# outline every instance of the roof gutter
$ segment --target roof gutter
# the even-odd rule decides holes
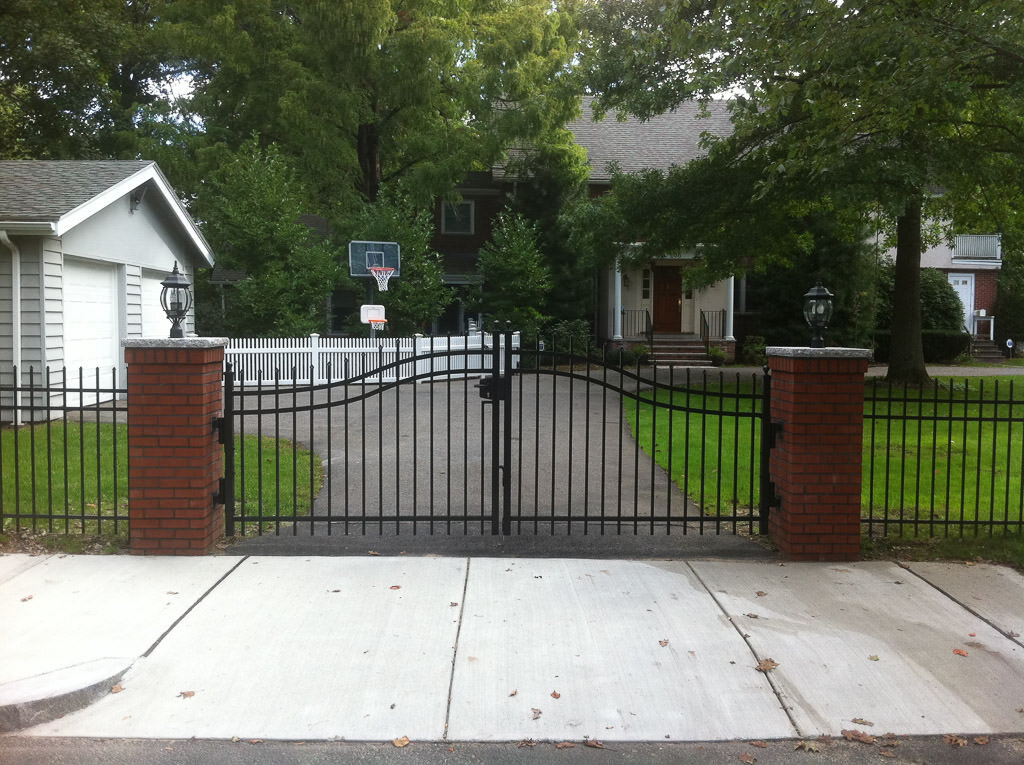
[[[21,425],[21,409],[20,374],[22,358],[22,315],[20,290],[21,286],[21,268],[20,249],[10,238],[6,229],[0,229],[0,242],[11,252],[11,283],[12,365],[15,373],[14,386],[14,422],[16,426]]]
[[[45,221],[6,221],[0,220],[0,230],[1,230],[13,235],[41,235],[52,234],[56,232],[56,227],[53,222]]]

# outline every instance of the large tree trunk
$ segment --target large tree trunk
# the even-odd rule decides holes
[[[892,300],[891,339],[887,380],[899,384],[924,385],[929,382],[923,351],[922,336],[920,274],[921,253],[922,207],[919,198],[907,203],[903,216],[897,218],[897,240],[894,279],[894,295]]]
[[[379,193],[381,174],[379,137],[376,123],[366,123],[359,125],[357,139],[357,147],[361,176],[360,190],[370,202],[375,202]]]

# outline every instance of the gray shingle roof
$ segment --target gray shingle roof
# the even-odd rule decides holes
[[[710,116],[706,118],[699,117],[700,106],[694,102],[681,103],[675,110],[642,121],[634,117],[620,122],[614,113],[609,113],[600,121],[594,123],[592,108],[593,98],[587,97],[583,101],[582,116],[568,125],[577,143],[586,149],[591,167],[591,182],[604,182],[611,179],[610,166],[614,164],[623,172],[636,172],[648,169],[666,170],[674,165],[681,165],[707,153],[700,145],[702,132],[725,137],[732,132],[726,101],[713,101],[707,105]]]
[[[8,161],[0,161],[0,221],[48,222],[56,220],[113,186],[152,164],[146,160],[52,161]]]

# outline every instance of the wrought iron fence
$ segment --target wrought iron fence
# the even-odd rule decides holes
[[[927,388],[897,387],[877,379],[868,383],[865,405],[862,522],[870,535],[896,534],[914,536],[988,534],[1007,529],[1024,530],[1024,387],[1011,381],[976,378],[937,381]]]
[[[26,531],[70,534],[116,534],[127,530],[128,514],[127,425],[126,390],[117,384],[117,370],[28,370],[20,373],[15,367],[0,383],[0,532]]]

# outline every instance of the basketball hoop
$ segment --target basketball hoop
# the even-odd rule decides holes
[[[389,280],[395,272],[395,268],[389,267],[369,267],[368,269],[376,281],[379,291],[388,291],[388,284]]]
[[[378,331],[382,331],[386,328],[387,321],[386,319],[369,319],[368,322],[371,328],[374,332]]]

